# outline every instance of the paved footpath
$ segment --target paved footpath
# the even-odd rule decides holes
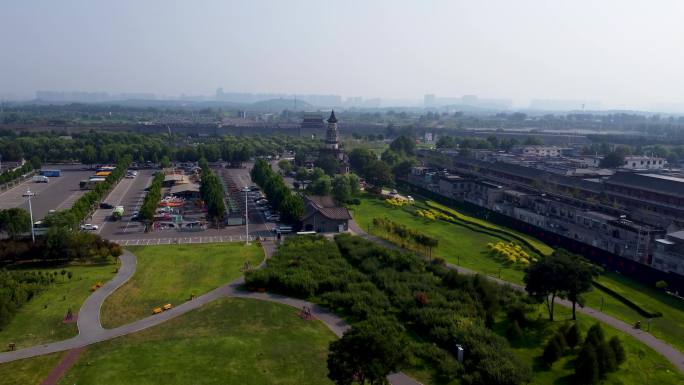
[[[46,379],[45,385],[55,384],[77,360],[84,347],[92,344],[130,334],[155,326],[193,310],[213,301],[227,296],[263,300],[284,304],[300,309],[304,306],[311,308],[313,316],[322,322],[339,337],[349,328],[348,324],[342,319],[321,306],[303,300],[267,293],[248,292],[241,289],[244,282],[243,277],[157,315],[153,315],[114,329],[103,329],[100,322],[100,307],[107,297],[132,277],[136,268],[136,257],[126,250],[120,257],[121,265],[115,277],[86,299],[79,312],[78,326],[79,336],[58,342],[39,345],[15,351],[0,353],[0,363],[4,363],[47,354],[69,350],[69,354],[56,366]],[[402,372],[387,376],[392,385],[422,385]],[[266,257],[259,267],[265,266],[266,260],[272,256],[277,246],[270,240],[266,240],[261,243]]]
[[[646,332],[642,330],[635,329],[633,326],[613,317],[589,307],[581,307],[577,306],[577,312],[581,313],[607,324],[633,337],[661,354],[684,374],[684,354],[674,347]],[[366,239],[394,249],[400,249],[400,247],[394,244],[365,232],[354,220],[350,220],[349,224],[349,228],[351,232]],[[502,285],[506,285],[518,290],[524,291],[525,286],[505,281],[494,277],[483,275],[487,278]],[[448,263],[448,267],[454,269],[463,274],[474,275],[479,273],[472,270]],[[567,307],[572,307],[572,302],[562,299],[556,298],[555,303]]]

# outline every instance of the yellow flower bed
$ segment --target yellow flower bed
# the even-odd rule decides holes
[[[523,265],[528,265],[532,262],[536,262],[537,258],[531,256],[519,245],[512,242],[506,243],[501,241],[494,244],[489,242],[487,246],[493,256],[511,263],[517,263]]]
[[[391,207],[402,207],[407,205],[411,203],[408,200],[395,198],[389,198],[385,200],[385,203]]]
[[[439,219],[447,221],[451,221],[455,219],[454,218],[440,211],[435,210],[431,209],[427,210],[419,209],[415,211],[416,215],[427,219],[434,220]]]

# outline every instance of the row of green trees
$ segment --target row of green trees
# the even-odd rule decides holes
[[[206,159],[202,158],[199,162],[202,172],[200,187],[200,193],[207,208],[209,217],[217,228],[224,219],[226,214],[226,208],[224,199],[225,195],[224,188],[218,176],[216,176],[210,168]]]
[[[267,268],[248,273],[246,277],[247,286],[254,289],[263,287],[273,291],[316,300],[337,312],[344,314],[352,321],[352,329],[338,342],[331,345],[328,365],[331,379],[340,384],[348,384],[358,380],[360,375],[369,383],[383,383],[385,375],[399,369],[411,356],[419,357],[432,364],[440,381],[445,383],[458,379],[465,384],[524,384],[531,378],[530,368],[515,357],[506,340],[490,331],[503,304],[519,301],[520,293],[504,289],[478,276],[462,276],[444,266],[442,261],[427,262],[421,257],[385,248],[361,238],[345,234],[336,237],[334,244],[322,237],[289,237],[270,261]],[[455,359],[456,343],[466,348],[466,358],[462,364]],[[411,342],[405,338],[409,333],[419,336]]]
[[[264,192],[268,200],[275,210],[280,211],[282,221],[286,223],[295,223],[299,221],[304,211],[304,205],[302,197],[298,194],[292,192],[285,183],[282,177],[272,169],[269,163],[263,159],[257,159],[250,173],[252,179]]]
[[[153,222],[156,210],[161,199],[161,189],[165,177],[163,173],[159,172],[156,173],[144,199],[139,211],[139,216],[145,221],[146,231],[148,231]]]
[[[0,133],[0,151],[4,161],[19,161],[23,158],[35,158],[45,163],[71,161],[79,161],[84,164],[107,163],[114,163],[124,156],[129,155],[133,161],[141,163],[147,161],[158,163],[165,157],[173,161],[194,162],[204,158],[211,162],[222,160],[235,163],[243,162],[254,156],[266,156],[286,150],[305,153],[315,152],[320,145],[319,141],[303,138],[280,136],[221,136],[202,138],[194,138],[190,141],[183,135],[142,134],[129,132],[106,132],[94,131],[71,134],[68,138],[56,133],[16,133],[9,131]]]
[[[128,155],[119,160],[116,167],[111,174],[107,176],[104,182],[96,184],[94,188],[86,193],[73,203],[71,208],[54,212],[49,214],[45,218],[45,223],[49,226],[66,227],[74,230],[78,229],[80,222],[86,219],[97,207],[97,206],[119,182],[125,175],[126,171],[131,163],[131,159]]]
[[[39,169],[41,165],[39,159],[35,159],[31,162],[26,162],[20,167],[16,169],[3,172],[0,176],[0,184],[3,184],[11,182],[32,171],[35,169]]]
[[[398,243],[401,247],[418,251],[426,254],[431,257],[431,253],[432,249],[438,246],[439,242],[437,238],[431,237],[421,232],[408,227],[406,225],[395,222],[385,217],[386,218],[373,218],[373,227],[378,230],[384,232],[386,237]]]

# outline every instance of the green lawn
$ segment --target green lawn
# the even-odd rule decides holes
[[[0,364],[0,385],[39,385],[49,373],[67,353],[65,352],[51,354],[7,363]]]
[[[433,221],[417,217],[405,209],[388,207],[382,200],[366,196],[361,198],[361,206],[351,206],[354,218],[367,232],[374,217],[387,217],[396,222],[404,224],[414,229],[419,229],[429,235],[438,238],[440,243],[433,255],[441,257],[454,264],[459,262],[457,256],[460,255],[460,266],[492,276],[497,276],[501,267],[501,279],[521,284],[524,273],[522,269],[512,267],[489,256],[485,247],[487,242],[497,242],[498,239],[485,234],[478,233],[459,225],[442,221]],[[664,316],[652,319],[651,331],[657,337],[684,351],[684,302],[657,290],[641,284],[629,278],[613,273],[608,273],[601,276],[598,281],[645,307],[651,311],[660,311]],[[611,295],[598,289],[586,294],[586,305],[597,310],[601,309],[601,297],[604,297],[604,312],[629,324],[639,320],[646,326],[645,318]],[[371,234],[382,236],[370,227]],[[422,202],[418,201],[415,203],[422,206]]]
[[[658,338],[670,343],[681,351],[684,351],[684,301],[658,290],[636,282],[631,279],[615,273],[608,273],[601,276],[598,281],[650,311],[657,311],[662,313],[662,317],[652,318],[651,333]],[[642,321],[643,328],[647,330],[646,318],[607,293],[599,289],[595,289],[585,295],[586,305],[595,309],[601,309],[601,297],[603,297],[603,312],[631,324],[638,320]]]
[[[414,229],[418,229],[428,235],[439,239],[439,246],[432,251],[433,256],[444,258],[448,262],[492,276],[498,277],[511,282],[521,283],[524,273],[521,267],[515,267],[492,258],[489,254],[486,243],[498,243],[501,239],[490,235],[473,231],[463,226],[438,220],[430,220],[421,218],[409,212],[403,208],[390,208],[380,199],[364,196],[361,200],[361,204],[357,206],[350,206],[354,218],[361,227],[366,231],[370,229],[370,233],[379,236],[383,236],[371,227],[373,218],[387,217],[393,221],[403,224]]]
[[[97,344],[88,348],[79,361],[65,376],[59,384],[121,385],[136,384],[194,385],[209,384],[233,385],[270,384],[332,384],[327,378],[326,360],[329,343],[337,337],[319,321],[305,321],[298,317],[297,309],[284,305],[255,300],[228,298],[216,301],[192,312],[145,331]]]
[[[616,335],[620,338],[627,353],[627,359],[616,372],[609,374],[603,384],[618,385],[627,385],[656,384],[660,385],[677,384],[684,384],[684,376],[672,364],[659,354],[632,337],[602,323],[603,329],[607,340]],[[537,316],[541,317],[533,322],[533,326],[526,328],[524,341],[520,344],[514,345],[514,349],[519,356],[532,365],[534,372],[533,384],[543,385],[550,384],[571,384],[574,371],[573,361],[577,354],[565,356],[548,369],[541,364],[539,358],[542,354],[545,343],[564,322],[571,319],[571,310],[563,307],[556,307],[556,321],[552,323],[546,322],[547,314],[545,306],[540,306],[537,315],[527,315],[531,319]],[[578,313],[578,322],[583,334],[597,321]],[[495,328],[502,336],[509,322],[501,320]]]
[[[255,243],[249,246],[239,243],[215,243],[211,244],[193,244],[128,247],[137,257],[137,270],[132,279],[110,296],[103,304],[101,318],[104,327],[111,328],[123,325],[150,315],[153,308],[169,303],[177,305],[190,299],[191,294],[200,295],[234,280],[242,275],[241,270],[247,260],[255,267],[263,260],[263,252],[260,246]]]
[[[18,349],[38,344],[66,339],[78,334],[76,323],[64,324],[63,320],[70,307],[74,313],[79,311],[82,304],[91,293],[90,288],[98,282],[106,282],[114,276],[116,269],[114,264],[95,266],[68,266],[63,269],[73,273],[71,280],[62,275],[58,275],[57,281],[23,306],[19,310],[7,326],[0,331],[0,349],[5,350],[10,342],[14,342]],[[63,268],[43,269],[49,271],[61,271]]]

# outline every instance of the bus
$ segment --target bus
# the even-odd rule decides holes
[[[39,174],[42,176],[51,177],[60,177],[61,175],[61,170],[55,169],[42,169],[44,170],[40,170]]]
[[[96,172],[95,176],[100,177],[106,177],[110,175],[111,173],[111,171],[100,171]]]
[[[85,190],[89,190],[94,188],[97,184],[105,181],[105,178],[98,177],[94,177],[87,180],[80,180],[79,185],[80,189]]]
[[[108,172],[114,171],[116,167],[114,166],[101,166],[96,169],[97,172],[106,171],[110,171]]]

